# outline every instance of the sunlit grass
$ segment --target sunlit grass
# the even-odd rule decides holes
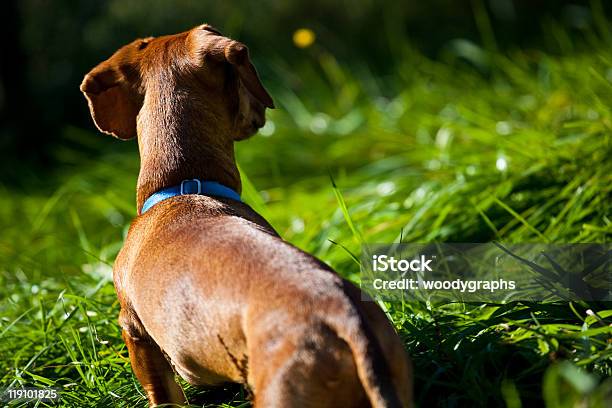
[[[612,230],[609,208],[612,184],[611,140],[612,53],[607,49],[564,57],[522,52],[490,56],[485,73],[460,59],[436,63],[407,48],[392,78],[378,78],[363,68],[350,69],[322,50],[315,51],[311,65],[300,68],[300,84],[287,88],[297,73],[279,62],[269,64],[280,80],[271,86],[278,109],[270,113],[265,133],[238,145],[238,159],[244,176],[245,199],[272,222],[284,238],[321,258],[346,278],[357,281],[359,268],[351,254],[358,254],[361,243],[410,242],[609,242]],[[116,320],[118,308],[111,280],[111,266],[131,217],[135,216],[134,191],[138,162],[134,145],[122,144],[86,130],[68,128],[64,138],[78,142],[87,152],[64,148],[56,154],[65,165],[36,191],[11,191],[0,188],[0,294],[0,387],[23,385],[60,387],[63,406],[145,406],[145,399],[132,374]],[[384,304],[415,362],[416,399],[420,406],[533,406],[603,406],[612,391],[612,311],[609,304],[580,302],[571,304],[455,304],[439,306],[412,303]],[[244,393],[239,387],[220,392],[188,389],[193,400],[235,407],[246,406]]]

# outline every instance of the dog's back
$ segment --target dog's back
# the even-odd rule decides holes
[[[355,318],[367,324],[366,330],[377,356],[385,358],[382,364],[388,380],[406,407],[411,393],[410,368],[401,343],[385,316],[373,302],[360,302],[360,290],[341,279],[321,262],[281,240],[266,222],[246,205],[202,196],[182,196],[162,203],[135,221],[115,265],[116,287],[131,303],[139,331],[148,333],[168,356],[181,376],[193,384],[214,384],[225,381],[240,382],[251,385],[260,400],[284,401],[283,407],[297,406],[336,407],[340,400],[343,406],[367,406],[366,394],[357,370],[352,342],[359,342],[358,333],[338,333],[337,326]]]

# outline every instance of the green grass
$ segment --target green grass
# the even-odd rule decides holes
[[[388,78],[371,75],[363,64],[350,68],[321,49],[311,49],[310,62],[295,73],[282,60],[268,62],[275,75],[270,87],[279,108],[271,112],[264,133],[236,146],[245,182],[245,199],[270,220],[284,238],[325,261],[343,276],[357,282],[359,267],[354,258],[362,243],[415,242],[609,242],[611,235],[612,144],[612,49],[599,45],[590,51],[554,56],[532,51],[489,54],[478,69],[462,60],[433,61],[408,48],[399,50],[394,74]],[[111,265],[134,213],[134,191],[138,162],[134,144],[123,144],[85,129],[65,128],[65,145],[55,153],[63,166],[30,190],[0,190],[0,389],[9,386],[60,387],[63,407],[98,406],[145,407],[145,399],[132,373],[116,320],[118,307],[111,280]],[[604,407],[612,397],[612,306],[601,302],[575,303],[447,304],[397,303],[384,305],[414,359],[416,400],[419,406],[493,406]],[[188,389],[188,394],[199,406],[248,407],[242,389],[231,387],[222,391]]]

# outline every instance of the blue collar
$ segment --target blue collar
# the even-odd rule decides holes
[[[180,185],[167,188],[160,190],[154,193],[145,201],[141,210],[141,214],[143,214],[152,207],[162,201],[179,195],[192,194],[223,197],[232,199],[237,201],[241,201],[240,195],[232,189],[214,181],[204,181],[197,179],[190,179],[188,180],[183,180]]]

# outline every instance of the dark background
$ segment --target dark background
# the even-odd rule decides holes
[[[317,35],[317,45],[334,54],[341,63],[363,66],[382,78],[393,80],[393,73],[398,68],[394,56],[398,43],[410,42],[411,46],[431,57],[443,59],[456,56],[456,39],[466,39],[493,48],[510,51],[514,48],[543,49],[550,53],[559,52],[555,32],[586,38],[578,43],[587,44],[596,14],[604,7],[609,15],[610,4],[603,5],[599,2],[556,0],[453,0],[413,1],[365,0],[339,1],[309,0],[290,1],[274,0],[220,2],[206,1],[110,1],[25,0],[3,2],[2,51],[0,74],[0,149],[4,158],[0,164],[0,183],[15,187],[22,186],[24,172],[29,172],[28,183],[44,182],[44,178],[61,162],[56,155],[58,147],[65,146],[86,151],[84,145],[65,136],[70,127],[91,128],[92,124],[85,104],[78,87],[85,73],[119,47],[137,37],[175,33],[204,22],[211,23],[225,33],[248,44],[265,81],[271,84],[269,62],[280,56],[297,70],[309,62],[304,52],[292,44],[292,32],[301,27],[311,28]],[[297,78],[293,83],[283,83],[300,94],[302,85]],[[495,38],[488,36],[492,26],[495,32]],[[484,12],[490,19],[480,19]]]

